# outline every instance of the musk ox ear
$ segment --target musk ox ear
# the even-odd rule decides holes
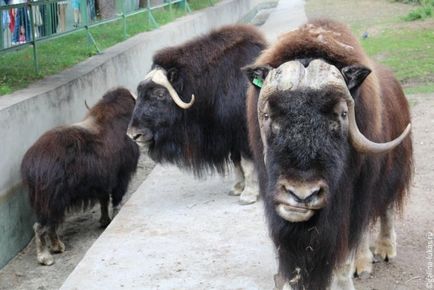
[[[272,67],[268,65],[261,66],[251,65],[252,66],[247,66],[242,68],[242,70],[246,75],[250,82],[255,86],[260,89],[261,88],[264,81]]]
[[[180,93],[183,91],[183,80],[180,76],[179,71],[178,69],[173,67],[167,70],[167,77],[169,81],[177,92]]]
[[[370,69],[362,65],[350,65],[352,66],[347,66],[343,68],[342,68],[341,72],[344,77],[348,87],[350,91],[351,92],[355,90],[360,87],[360,86],[368,75],[372,72]]]

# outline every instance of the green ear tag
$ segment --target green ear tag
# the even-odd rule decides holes
[[[252,82],[254,85],[260,88],[262,88],[263,84],[263,80],[258,78],[254,78]]]

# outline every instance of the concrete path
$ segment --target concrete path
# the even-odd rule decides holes
[[[276,264],[274,251],[266,229],[262,203],[246,206],[238,205],[238,197],[231,197],[227,195],[233,181],[231,177],[210,177],[204,180],[196,180],[192,175],[182,172],[173,166],[167,167],[157,166],[123,208],[107,229],[89,250],[84,258],[67,279],[61,289],[220,289],[273,289],[273,276],[276,272]],[[275,39],[280,33],[293,29],[305,21],[304,1],[281,0],[279,4],[271,13],[263,28],[270,40]]]
[[[230,178],[215,177],[204,180],[197,180],[191,175],[182,172],[175,167],[165,167],[157,166],[125,205],[107,229],[94,244],[80,263],[66,281],[61,289],[225,289],[272,289],[273,283],[272,277],[276,269],[272,246],[267,234],[261,203],[250,206],[239,206],[238,198],[226,195],[232,183]]]
[[[271,42],[274,42],[280,34],[294,29],[308,20],[307,19],[304,9],[304,0],[280,0],[276,8],[272,10],[269,17],[265,23],[261,26],[261,30],[267,35],[267,39]]]

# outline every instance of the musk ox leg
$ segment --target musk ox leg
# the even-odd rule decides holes
[[[380,256],[383,260],[387,261],[391,258],[393,258],[397,255],[396,248],[396,234],[394,226],[394,208],[390,206],[386,211],[381,217],[380,224],[380,232],[375,244],[375,255]]]
[[[275,276],[274,274],[274,278],[275,286],[273,290],[291,290],[292,288],[289,284],[289,282],[285,279],[284,275],[279,272]]]
[[[117,215],[120,210],[123,197],[127,191],[130,178],[130,174],[119,174],[118,178],[118,182],[117,186],[113,189],[112,195],[112,199],[113,213],[112,218],[113,218]]]
[[[355,290],[354,284],[352,279],[354,271],[354,253],[353,253],[351,254],[350,254],[346,261],[335,270],[333,274],[333,277],[330,289],[337,290]]]
[[[121,206],[119,203],[118,205],[114,206],[113,207],[113,213],[112,218],[113,218],[119,213]]]
[[[240,196],[243,191],[245,187],[245,175],[243,169],[241,165],[241,161],[239,160],[234,160],[234,165],[235,179],[235,183],[229,193],[229,195],[236,196]]]
[[[48,249],[47,244],[47,239],[46,241],[48,229],[47,226],[42,226],[40,223],[36,222],[33,227],[35,234],[36,253],[38,262],[43,265],[52,265],[54,262],[54,260]]]
[[[59,239],[55,226],[50,226],[49,231],[49,236],[51,243],[51,252],[56,253],[63,253],[65,250],[65,246],[63,242]]]
[[[240,201],[239,199],[240,204],[245,205],[254,203],[258,200],[259,194],[259,188],[257,174],[252,161],[247,160],[243,158],[242,157],[241,162],[241,163],[243,170],[245,174],[245,187],[243,191],[240,196]]]
[[[356,275],[360,275],[363,273],[371,273],[373,265],[374,257],[369,247],[370,245],[370,233],[369,229],[366,229],[366,230],[362,235],[361,241],[358,247],[356,254],[355,269],[355,273]]]
[[[99,222],[100,222],[100,226],[104,228],[108,226],[110,224],[111,220],[109,216],[109,195],[103,196],[105,197],[100,198],[100,202],[101,216]]]

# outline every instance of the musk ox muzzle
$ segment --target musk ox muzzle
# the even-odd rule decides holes
[[[328,190],[327,183],[321,179],[300,182],[300,181],[284,178],[280,178],[277,183],[276,192],[274,199],[277,214],[284,219],[291,222],[303,222],[308,220],[313,216],[316,211],[325,207],[327,202]]]

